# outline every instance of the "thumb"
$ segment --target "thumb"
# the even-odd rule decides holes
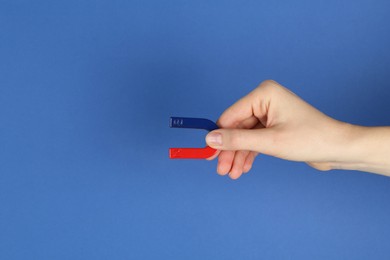
[[[272,142],[271,130],[266,128],[261,129],[221,129],[215,130],[209,133],[206,137],[206,143],[211,147],[215,149],[222,150],[245,150],[258,152],[263,153],[269,153],[272,148],[271,142]]]

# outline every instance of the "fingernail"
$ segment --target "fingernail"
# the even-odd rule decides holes
[[[206,142],[210,144],[215,145],[221,146],[222,144],[222,134],[217,132],[215,133],[211,133],[206,136]]]

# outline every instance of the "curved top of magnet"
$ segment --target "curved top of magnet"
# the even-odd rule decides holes
[[[200,118],[176,117],[170,117],[170,122],[169,126],[172,128],[182,128],[199,129],[203,129],[208,131],[212,131],[219,128],[214,122],[208,119]],[[169,157],[172,159],[205,159],[209,158],[215,154],[217,150],[208,146],[202,148],[169,148]]]
[[[184,128],[199,129],[203,129],[209,131],[211,131],[215,130],[219,128],[214,122],[208,119],[201,118],[197,118],[177,117],[170,117],[170,127],[173,128]]]

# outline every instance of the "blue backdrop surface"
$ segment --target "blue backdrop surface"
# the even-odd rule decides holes
[[[2,0],[0,4],[0,259],[390,259],[390,179],[382,176],[350,171],[318,172],[302,163],[294,163],[260,155],[252,171],[236,181],[215,174],[216,162],[200,161],[172,161],[168,159],[168,146],[204,146],[204,132],[168,128],[169,116],[205,117],[216,120],[225,108],[257,86],[264,79],[275,79],[327,114],[340,120],[363,125],[390,125],[390,1],[369,0],[323,1],[165,1],[149,0],[43,1]]]

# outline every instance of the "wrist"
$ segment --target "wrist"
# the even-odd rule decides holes
[[[389,152],[390,146],[390,128],[386,127],[366,127],[344,123],[342,123],[342,135],[346,142],[342,142],[341,152],[338,159],[333,162],[331,167],[334,169],[340,169],[364,171],[382,174],[390,176],[390,156]]]

